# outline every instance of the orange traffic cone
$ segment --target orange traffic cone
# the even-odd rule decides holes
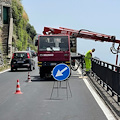
[[[17,79],[16,91],[15,94],[23,94],[20,89],[20,86],[19,79]]]
[[[30,77],[30,73],[28,71],[28,78],[27,82],[32,82]]]

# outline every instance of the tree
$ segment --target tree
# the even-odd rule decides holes
[[[32,27],[30,23],[28,23],[26,27],[26,30],[28,34],[29,34],[33,41],[34,38],[37,34],[33,26]]]

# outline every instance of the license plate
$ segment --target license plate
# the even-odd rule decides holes
[[[24,63],[24,61],[17,61],[17,63]]]
[[[51,65],[56,65],[58,63],[51,63]]]

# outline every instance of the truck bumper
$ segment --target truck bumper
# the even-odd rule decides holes
[[[53,62],[38,62],[38,66],[41,67],[45,67],[49,66],[53,67],[57,65],[58,64],[63,63],[68,65],[69,67],[70,65],[70,61],[58,61],[60,62],[56,61],[51,61]]]

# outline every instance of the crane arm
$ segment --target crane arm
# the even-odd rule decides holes
[[[61,27],[59,27],[59,29],[48,27],[44,27],[43,35],[44,33],[44,35],[49,34],[66,34],[77,38],[78,36],[78,38],[91,39],[95,41],[98,41],[105,42],[103,41],[107,42],[120,43],[120,40],[116,40],[115,36],[107,35],[95,32],[94,32],[87,30],[83,29],[79,30],[75,30]]]

